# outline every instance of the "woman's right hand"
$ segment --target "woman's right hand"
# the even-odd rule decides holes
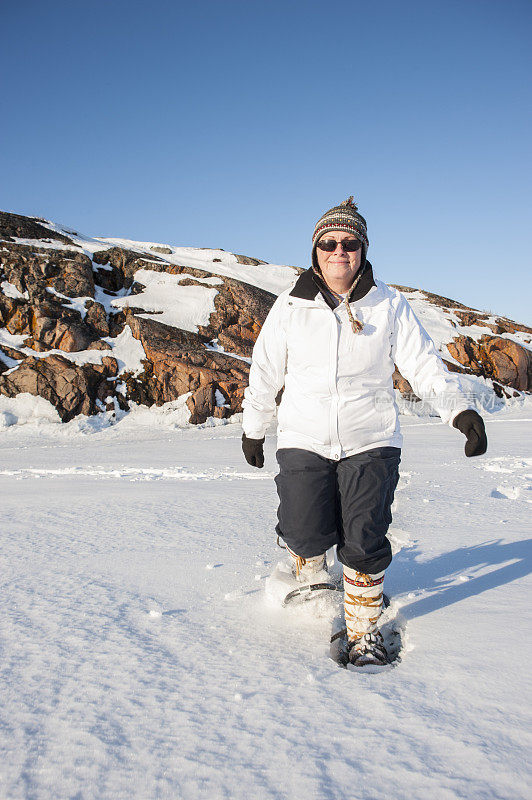
[[[244,433],[242,436],[242,449],[247,463],[254,467],[261,468],[264,466],[264,457],[263,446],[265,439],[256,439],[248,438]]]

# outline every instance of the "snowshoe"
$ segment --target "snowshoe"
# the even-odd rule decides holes
[[[284,607],[290,606],[305,602],[333,592],[337,592],[343,590],[341,575],[332,574],[326,569],[322,569],[316,572],[311,576],[304,575],[304,582],[301,582],[301,573],[298,577],[292,568],[293,565],[279,561],[271,575],[267,578],[265,586],[266,597],[277,605]]]
[[[284,608],[290,603],[297,601],[304,601],[308,600],[312,597],[312,593],[324,590],[337,591],[343,591],[343,585],[330,581],[322,581],[303,585],[287,593],[282,604]]]
[[[391,663],[382,635],[379,630],[372,633],[367,633],[352,642],[348,643],[347,650],[348,662],[356,667],[360,667],[368,665],[385,666]]]
[[[350,643],[347,638],[347,628],[338,626],[345,621],[338,617],[333,623],[333,633],[330,640],[330,657],[335,663],[344,668],[351,664],[357,667],[367,666],[361,663],[361,657],[353,655],[357,663],[350,659],[350,652],[355,643]],[[400,660],[399,654],[402,646],[401,633],[401,626],[395,618],[388,619],[383,615],[380,621],[381,633],[379,633],[389,660],[383,664],[368,660],[367,664],[373,664],[379,667],[390,664],[394,664]],[[390,605],[390,600],[388,596],[383,594],[383,609],[388,609]]]

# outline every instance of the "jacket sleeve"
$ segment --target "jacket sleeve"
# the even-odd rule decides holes
[[[458,375],[449,371],[443,362],[432,340],[415,315],[411,307],[403,295],[397,291],[398,303],[396,309],[394,330],[392,336],[392,356],[397,367],[401,373],[409,382],[416,395],[423,401],[428,401],[437,412],[443,421],[451,426],[454,419],[460,412],[470,408],[474,408],[474,404],[469,401]]]
[[[286,302],[282,294],[275,302],[266,318],[253,349],[249,380],[249,384],[244,393],[243,410],[243,431],[247,437],[259,439],[264,437],[266,430],[274,415],[276,407],[275,401],[278,393],[284,384],[287,358],[286,335],[283,310]]]

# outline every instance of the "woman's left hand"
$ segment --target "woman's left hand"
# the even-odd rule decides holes
[[[466,436],[467,440],[465,447],[465,456],[470,457],[484,454],[487,449],[487,440],[483,418],[474,410],[468,409],[458,414],[452,424]]]

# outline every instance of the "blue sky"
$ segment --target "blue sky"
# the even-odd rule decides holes
[[[371,260],[378,275],[386,281],[426,289],[530,324],[531,139],[530,112],[532,5],[528,0],[417,2],[337,2],[329,12],[325,3],[296,1],[143,2],[116,0],[41,2],[21,0],[2,8],[0,164],[0,208],[62,222],[92,236],[114,236],[195,246],[220,247],[278,263],[308,265],[312,228],[323,211],[353,194],[368,222]]]

